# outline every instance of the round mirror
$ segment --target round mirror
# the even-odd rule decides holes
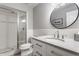
[[[51,24],[56,28],[61,29],[67,28],[68,27],[75,23],[78,18],[79,13],[78,6],[74,3],[67,3],[63,4],[58,4],[58,6],[56,6],[56,9],[55,7],[51,14],[50,19]]]

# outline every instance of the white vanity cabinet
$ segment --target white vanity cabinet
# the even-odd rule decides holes
[[[53,46],[47,45],[47,49],[46,53],[47,51],[47,56],[62,56],[62,54],[58,52],[58,49],[57,48]]]
[[[74,52],[61,48],[52,44],[50,44],[46,42],[44,42],[35,38],[32,38],[31,43],[32,41],[33,47],[33,56],[75,56],[79,55],[79,54],[77,54]]]
[[[31,41],[33,45],[33,55],[36,56],[46,56],[46,44],[42,42],[38,41],[33,38],[32,37],[32,41]]]
[[[58,47],[55,47],[57,46],[47,44],[46,47],[47,45],[47,56],[75,56],[77,55],[71,52]]]

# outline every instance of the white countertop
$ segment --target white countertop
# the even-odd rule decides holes
[[[61,41],[56,39],[46,39],[46,37],[52,37],[50,36],[43,36],[37,37],[33,36],[33,38],[36,38],[38,40],[52,44],[63,48],[69,50],[79,53],[79,42],[75,41],[73,40],[75,39],[67,39],[69,38],[62,39],[65,41]]]

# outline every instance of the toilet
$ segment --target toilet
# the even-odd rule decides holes
[[[21,52],[21,56],[32,56],[33,49],[32,48],[32,44],[30,43],[26,43],[28,44],[22,44],[20,47]]]

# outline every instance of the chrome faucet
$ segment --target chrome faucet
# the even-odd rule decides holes
[[[54,39],[59,39],[59,31],[56,31],[56,34],[52,34],[54,35]]]
[[[57,39],[59,39],[59,31],[57,31]]]
[[[57,33],[56,37],[57,35],[56,39],[59,40],[64,41],[63,38],[64,40],[64,36],[63,34],[61,40],[60,38],[60,34],[58,30]]]
[[[62,35],[62,39],[64,39],[64,35]]]

